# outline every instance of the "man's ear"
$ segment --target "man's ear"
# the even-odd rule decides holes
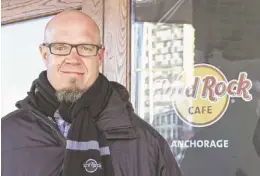
[[[105,49],[106,48],[102,46],[102,47],[97,54],[99,63],[99,65],[100,67],[102,63],[104,58]]]
[[[47,61],[48,51],[47,47],[46,47],[42,45],[39,46],[39,47],[42,58],[45,65],[47,68]]]

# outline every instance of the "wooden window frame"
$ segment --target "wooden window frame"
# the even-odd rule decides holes
[[[82,9],[82,0],[59,0],[61,1],[53,0],[40,0],[42,1],[36,0],[2,0],[1,3],[1,10],[2,14],[1,19],[1,25],[14,23],[46,16],[54,15],[64,10],[75,9],[79,10]]]
[[[130,50],[131,30],[131,0],[62,0],[56,1],[58,0],[1,0],[2,10],[1,25],[14,23],[46,16],[54,15],[62,11],[71,9],[80,10],[91,16],[97,23],[100,29],[103,45],[104,43],[106,49],[101,71],[110,80],[116,81],[126,86],[130,94],[131,74]]]

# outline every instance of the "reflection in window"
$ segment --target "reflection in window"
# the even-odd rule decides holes
[[[170,21],[157,19],[157,17],[153,15],[152,10],[147,11],[148,6],[155,9],[159,7],[154,0],[149,1],[139,0],[134,4],[132,30],[132,49],[131,53],[132,57],[131,61],[132,69],[131,73],[132,77],[131,84],[131,98],[134,103],[134,107],[139,116],[143,118],[147,111],[149,112],[148,122],[161,133],[171,147],[171,141],[175,139],[180,139],[184,131],[181,120],[175,115],[174,106],[174,102],[173,85],[179,73],[181,73],[184,69],[188,70],[193,67],[194,41],[194,30],[191,24],[191,13],[192,9],[188,5],[188,14],[182,19],[179,18],[182,16],[176,16],[177,20],[172,17]],[[165,11],[165,13],[171,9],[175,4],[168,0],[162,0],[159,2],[169,3],[169,9]],[[177,148],[171,150],[177,155],[181,152]]]
[[[168,128],[167,131],[167,138],[171,138],[172,137],[171,134],[171,128]]]
[[[162,122],[161,120],[161,124],[162,126],[165,122],[165,116],[162,116],[161,118]]]
[[[171,124],[171,114],[168,114],[167,117],[167,123],[170,124]]]
[[[164,138],[165,136],[165,129],[163,127],[161,130],[161,134]]]

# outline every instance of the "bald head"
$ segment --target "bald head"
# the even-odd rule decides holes
[[[59,95],[65,96],[72,100],[71,97],[80,97],[81,91],[86,91],[95,81],[99,75],[99,67],[101,66],[104,55],[104,48],[101,44],[99,29],[96,23],[87,15],[81,11],[69,10],[60,13],[50,20],[46,26],[45,31],[45,44],[41,44],[39,48],[45,65],[47,69],[47,77],[50,83],[57,92],[62,92]]]
[[[50,20],[47,24],[45,28],[44,40],[47,44],[52,42],[53,35],[62,35],[66,38],[66,35],[72,35],[77,32],[85,33],[86,37],[87,35],[92,42],[92,43],[99,44],[101,43],[100,32],[98,25],[97,25],[91,17],[84,13],[80,11],[74,10],[68,10],[60,13]],[[66,42],[64,41],[54,41],[56,42]]]

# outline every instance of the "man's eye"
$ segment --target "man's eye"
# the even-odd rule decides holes
[[[65,50],[69,47],[61,45],[57,45],[55,46],[54,44],[53,48],[58,51],[59,51]]]
[[[83,47],[83,50],[89,51],[93,50],[89,47]]]
[[[64,50],[66,48],[64,47],[58,47],[55,49],[60,50]]]
[[[94,47],[90,46],[82,46],[82,49],[85,51],[93,51],[94,49]]]

